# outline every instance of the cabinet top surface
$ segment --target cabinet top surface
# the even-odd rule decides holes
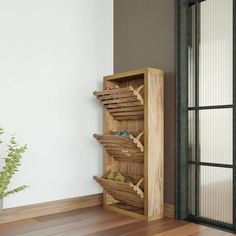
[[[164,73],[165,72],[161,69],[149,67],[144,67],[146,68],[137,69],[124,72],[122,72],[116,73],[112,75],[104,76],[104,80],[114,80],[121,79],[132,78],[133,76],[137,77],[138,76],[143,77],[143,74],[150,72],[160,74],[158,75],[163,75]]]

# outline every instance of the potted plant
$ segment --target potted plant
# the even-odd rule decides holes
[[[0,172],[0,213],[2,212],[3,204],[3,199],[7,197],[12,194],[25,190],[25,189],[29,186],[23,185],[11,190],[8,190],[8,187],[13,176],[18,169],[22,156],[22,154],[26,151],[27,147],[26,145],[22,146],[20,146],[17,144],[14,136],[12,136],[10,140],[10,144],[8,145],[7,146],[7,157],[3,158],[5,160],[5,164]],[[1,136],[4,132],[5,131],[1,128],[0,128],[0,134]],[[0,143],[2,143],[1,139]]]

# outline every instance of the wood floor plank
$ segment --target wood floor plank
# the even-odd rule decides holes
[[[0,235],[2,235],[1,231],[2,232],[4,230],[12,229],[22,227],[31,225],[35,225],[39,223],[37,220],[33,219],[27,219],[25,220],[24,220],[13,222],[8,223],[0,224]]]
[[[59,225],[62,226],[66,224],[74,222],[78,222],[78,219],[74,217],[69,216],[67,217],[66,217],[59,219],[48,221],[42,223],[38,222],[37,224],[26,225],[22,225],[21,227],[9,229],[7,231],[7,229],[0,231],[0,235],[3,236],[9,236],[27,233],[30,232],[32,232],[44,229],[45,230],[49,228],[54,227]]]
[[[111,236],[109,235],[115,236],[119,236],[123,234],[127,233],[127,231],[132,232],[141,231],[139,230],[144,229],[150,227],[154,224],[156,225],[156,222],[153,221],[153,222],[148,223],[144,221],[136,221],[138,222],[131,223],[128,225],[122,225],[114,228],[102,230],[91,234],[88,234],[88,236]],[[158,224],[160,225],[163,224],[167,224],[172,221],[176,221],[172,219],[165,218],[165,219],[158,220]]]
[[[211,235],[218,236],[223,236],[227,233],[226,232],[219,230],[211,228],[207,228],[207,229],[202,230],[196,233],[191,234],[190,236],[207,236]]]
[[[125,216],[106,210],[101,207],[93,207],[91,208],[83,209],[60,213],[46,216],[42,216],[20,221],[10,223],[0,224],[0,236],[230,236],[235,234],[225,232],[204,226],[198,225],[192,223],[166,218],[148,223],[143,221],[139,221],[129,217]]]
[[[172,229],[175,229],[179,227],[190,223],[182,221],[176,221],[176,220],[172,222],[168,222],[164,224],[155,224],[149,227],[149,226],[145,228],[139,230],[135,230],[132,232],[127,232],[124,234],[120,234],[123,236],[144,236],[142,235],[148,236],[152,236],[156,234],[161,233],[168,231]]]
[[[72,211],[59,213],[46,216],[37,217],[30,219],[8,223],[0,224],[0,235],[3,236],[14,235],[22,233],[26,233],[43,229],[46,229],[54,226],[67,224],[65,223],[77,222],[79,218],[85,218],[89,217],[94,216],[92,217],[99,216],[105,214],[105,210],[100,206],[98,207],[93,207],[85,209],[80,209]],[[87,215],[90,213],[88,217]]]
[[[95,206],[97,207],[92,207],[79,209],[67,212],[58,213],[45,216],[34,217],[33,219],[34,219],[40,222],[44,222],[53,220],[63,218],[70,216],[79,217],[84,217],[84,214],[90,214],[88,213],[93,212],[93,214],[101,214],[99,213],[104,212],[104,208],[101,206]]]
[[[141,235],[150,236],[156,233],[162,232],[167,230],[168,229],[172,229],[188,223],[183,221],[178,221],[171,219],[166,218],[164,219],[155,221],[147,223],[148,222],[137,222],[127,225],[120,226],[115,228],[112,228],[108,230],[104,230],[91,234],[85,235],[88,236],[133,236],[137,236]]]
[[[53,235],[70,235],[73,231],[77,231],[81,232],[81,233],[76,235],[82,235],[82,231],[83,232],[87,232],[87,230],[92,230],[90,229],[96,230],[98,226],[104,225],[108,225],[114,223],[120,223],[120,221],[127,221],[127,223],[133,222],[135,220],[130,218],[121,216],[121,215],[115,213],[109,214],[102,214],[100,211],[100,214],[96,214],[96,212],[94,213],[90,213],[90,218],[87,214],[87,218],[81,219],[75,218],[78,219],[74,222],[66,224],[53,226],[43,229],[38,230],[38,229],[28,233],[20,234],[18,235],[25,236],[32,236]]]
[[[91,225],[86,227],[82,227],[68,231],[56,234],[52,234],[52,235],[57,236],[79,236],[77,235],[84,236],[90,234],[95,233],[102,230],[109,229],[117,227],[121,225],[129,225],[129,224],[134,222],[138,220],[130,218],[129,218],[122,218],[114,220]],[[25,234],[24,236],[26,236]]]
[[[176,229],[169,230],[165,232],[156,234],[153,235],[156,236],[188,236],[192,234],[200,231],[204,229],[206,229],[206,227],[201,225],[197,225],[192,223],[189,223],[189,224],[175,228]]]

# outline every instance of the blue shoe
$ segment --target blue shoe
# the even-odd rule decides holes
[[[122,136],[129,137],[130,135],[131,134],[127,131],[123,131]]]
[[[123,132],[121,131],[117,131],[116,134],[118,136],[122,136]]]

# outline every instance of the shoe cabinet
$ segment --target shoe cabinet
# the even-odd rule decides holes
[[[136,70],[120,73],[104,77],[103,83],[104,91],[96,91],[93,93],[96,97],[104,106],[103,130],[103,134],[94,134],[94,138],[104,147],[104,155],[103,159],[104,167],[104,177],[93,177],[104,189],[104,207],[113,211],[143,220],[149,221],[162,218],[164,215],[164,205],[163,201],[164,191],[164,169],[163,165],[164,161],[164,74],[162,70],[153,68],[145,68]],[[127,181],[123,182],[116,181],[105,178],[105,174],[110,171],[119,172],[124,176]],[[124,136],[116,135],[119,130],[128,131],[129,135]]]

